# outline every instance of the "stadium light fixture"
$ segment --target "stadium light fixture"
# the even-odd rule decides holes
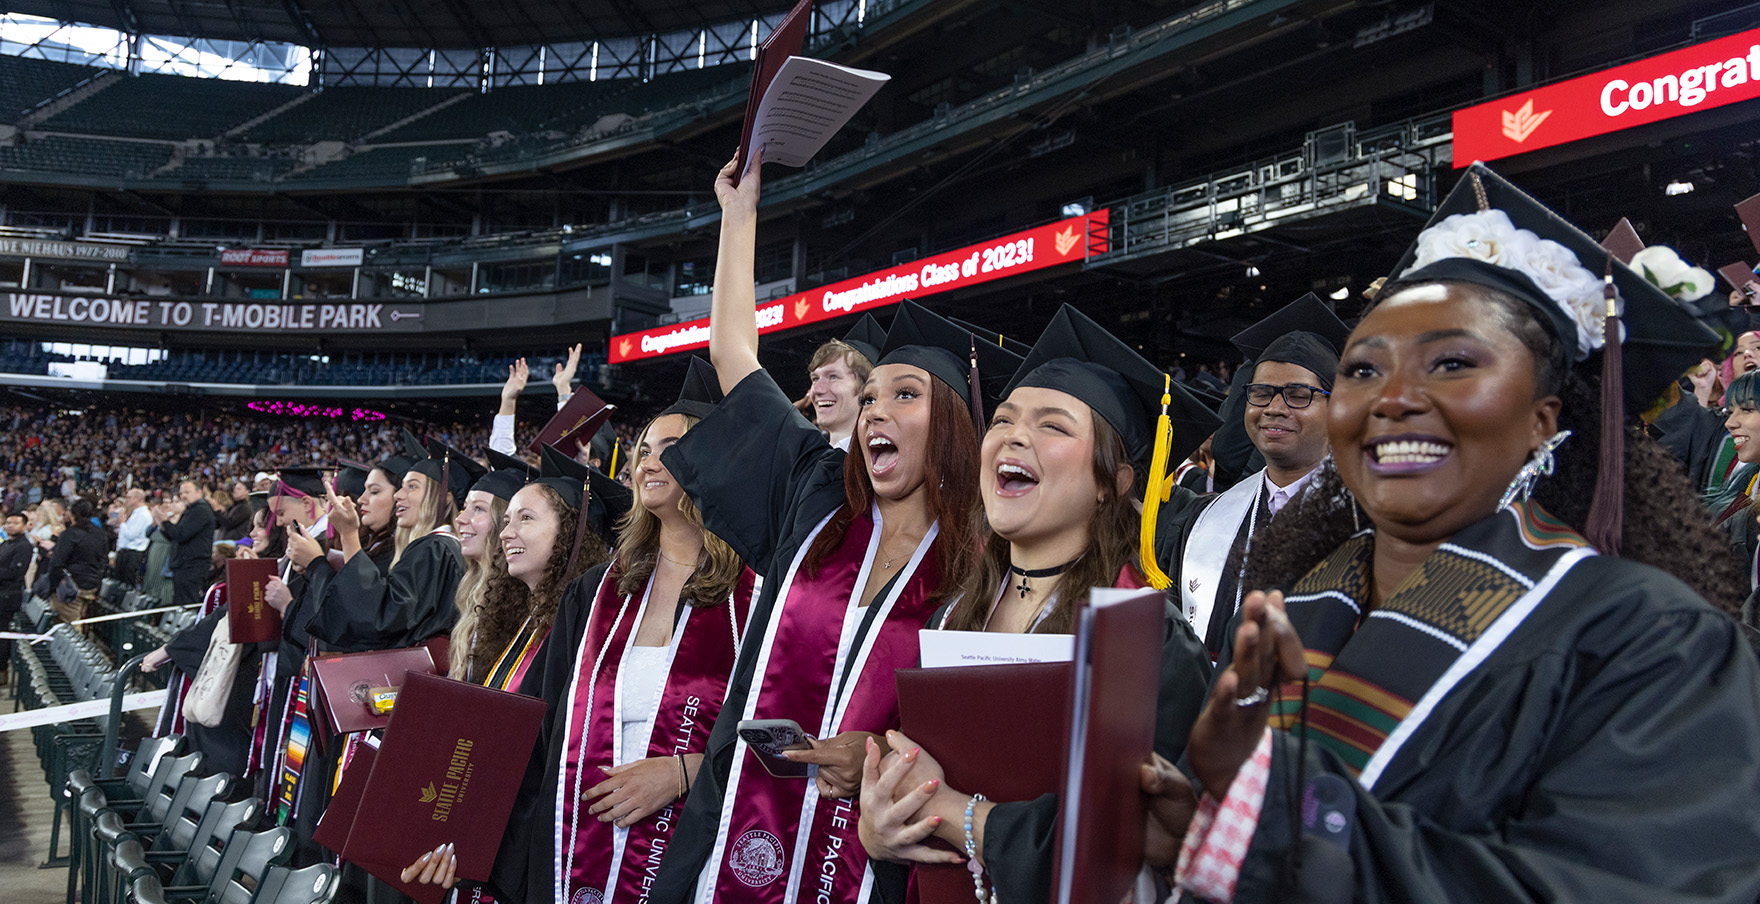
[[[1340,286],[1335,292],[1329,293],[1329,298],[1338,301],[1342,301],[1348,298],[1350,294],[1348,285],[1344,286]]]
[[[1675,196],[1688,194],[1695,190],[1694,182],[1682,180],[1670,181],[1664,188],[1666,196]]]

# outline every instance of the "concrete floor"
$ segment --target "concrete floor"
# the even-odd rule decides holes
[[[30,729],[0,733],[0,902],[7,904],[50,904],[64,901],[67,875],[65,867],[45,869],[38,868],[47,859],[54,809],[43,770],[37,757]],[[14,709],[9,688],[0,693],[0,712],[10,713]],[[66,850],[66,827],[64,823],[61,847]]]

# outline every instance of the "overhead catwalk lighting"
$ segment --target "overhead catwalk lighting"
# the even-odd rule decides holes
[[[1350,294],[1350,290],[1347,284],[1346,286],[1341,286],[1333,292],[1328,294],[1330,298],[1336,301],[1341,301],[1347,299]]]
[[[1694,183],[1690,181],[1671,181],[1664,188],[1666,196],[1675,196],[1687,194],[1692,192],[1696,189]]]
[[[1246,276],[1249,278],[1257,277],[1261,275],[1261,270],[1254,265],[1249,264],[1246,269]]]

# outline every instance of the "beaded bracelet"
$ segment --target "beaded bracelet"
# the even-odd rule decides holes
[[[979,862],[974,830],[974,812],[978,802],[988,800],[983,794],[974,794],[965,806],[963,823],[964,837],[964,849],[967,860],[967,867],[973,878],[975,899],[981,904],[997,904],[997,898],[993,890],[988,896],[984,890],[982,877],[983,869]]]

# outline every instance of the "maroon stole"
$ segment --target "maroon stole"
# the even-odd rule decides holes
[[[872,601],[879,611],[859,647],[854,636],[868,610],[859,606],[859,595],[874,564],[880,534],[877,508],[871,518],[854,518],[840,547],[810,576],[800,572],[802,560],[829,517],[800,545],[766,627],[742,719],[789,718],[817,737],[828,738],[846,731],[884,732],[899,725],[894,670],[918,662],[918,632],[934,608],[931,598],[938,576],[932,547],[939,529],[933,524],[885,597]],[[812,899],[827,904],[866,900],[872,888],[868,857],[857,837],[857,801],[820,799],[814,780],[771,777],[742,740],[737,742],[721,810],[719,831],[696,898],[770,904]]]
[[[639,599],[617,594],[618,575],[614,566],[602,578],[577,655],[577,660],[567,697],[569,720],[561,754],[556,803],[554,901],[590,901],[599,904],[645,902],[677,819],[676,803],[667,805],[638,824],[622,830],[589,814],[581,793],[606,779],[600,769],[641,759],[704,753],[738,656],[738,644],[750,616],[755,574],[744,568],[728,603],[709,608],[684,606],[674,630],[665,684],[658,701],[646,750],[639,753],[622,749],[621,719],[626,712],[644,712],[654,701],[626,699],[618,678],[648,602],[652,576]]]

